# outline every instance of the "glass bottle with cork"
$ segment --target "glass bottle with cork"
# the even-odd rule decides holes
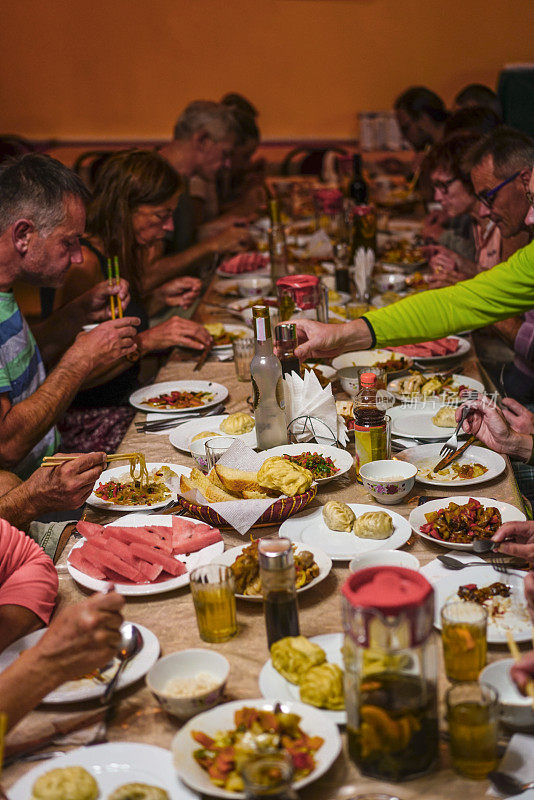
[[[258,449],[263,450],[287,444],[288,440],[284,408],[284,393],[282,377],[282,369],[280,361],[273,351],[269,310],[266,306],[257,305],[252,307],[255,341],[255,354],[250,365],[253,393],[253,402]]]
[[[373,461],[387,459],[389,455],[389,435],[388,426],[389,420],[386,416],[387,404],[380,402],[377,396],[377,374],[370,372],[360,373],[360,388],[355,396],[353,406],[355,441],[355,463],[357,474],[362,465]]]
[[[285,233],[285,228],[281,221],[279,200],[271,198],[268,204],[271,224],[268,235],[270,259],[271,277],[273,281],[288,274],[288,254]]]
[[[276,539],[261,539],[258,546],[258,554],[263,597],[264,601],[264,612],[268,644],[269,648],[278,640],[288,636],[298,636],[300,632],[295,578],[296,576],[292,545],[288,539],[284,538]]]
[[[295,349],[297,345],[297,337],[296,326],[294,323],[284,322],[278,324],[275,329],[276,352],[281,364],[283,377],[293,372],[300,374],[300,362],[298,358],[295,354]]]

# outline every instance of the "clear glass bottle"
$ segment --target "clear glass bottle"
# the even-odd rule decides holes
[[[294,351],[297,345],[297,337],[296,326],[294,323],[284,322],[278,324],[275,328],[275,335],[277,355],[280,361],[282,369],[282,376],[284,377],[292,372],[296,372],[300,375],[300,362]]]
[[[285,233],[285,228],[281,221],[279,203],[277,199],[269,199],[269,210],[271,221],[271,225],[268,234],[271,276],[273,281],[288,274],[288,254]]]
[[[345,673],[345,695],[347,715],[347,735],[349,755],[363,774],[382,780],[395,782],[412,778],[427,772],[435,765],[438,754],[437,669],[437,644],[433,631],[434,613],[434,594],[431,584],[419,573],[403,567],[373,567],[355,573],[342,585],[342,608],[345,636],[343,650]]]
[[[284,393],[280,360],[273,352],[269,311],[268,307],[259,305],[252,308],[254,331],[256,343],[254,356],[251,363],[251,374],[253,393],[253,401],[258,449],[263,450],[288,443],[288,438],[284,408]]]
[[[259,540],[258,551],[260,573],[264,603],[264,611],[268,643],[269,649],[274,642],[288,636],[298,636],[300,632],[299,624],[294,562],[292,544],[287,538]]]

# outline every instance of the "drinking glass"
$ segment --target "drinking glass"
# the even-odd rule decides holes
[[[346,313],[346,317],[347,321],[361,318],[363,315],[369,311],[369,304],[365,302],[361,301],[350,301],[344,306]]]
[[[235,593],[235,587],[232,570],[228,567],[216,564],[209,564],[195,568],[190,575],[190,587],[196,614],[198,627],[200,636],[204,641],[214,643],[226,641],[236,635],[237,631]]]
[[[476,682],[456,683],[448,689],[446,696],[447,718],[449,729],[451,760],[455,770],[466,777],[477,780],[484,779],[488,773],[495,769],[499,761],[497,747],[499,704],[497,692],[489,686]]]
[[[476,681],[481,670],[486,665],[487,642],[486,638],[487,620],[487,609],[476,603],[458,600],[445,604],[441,610],[442,634],[442,640],[446,674],[450,682]]]
[[[250,364],[255,352],[255,340],[252,338],[242,338],[240,339],[235,339],[232,344],[235,369],[237,377],[239,381],[251,381]]]
[[[279,753],[270,754],[257,756],[243,765],[241,774],[245,785],[245,800],[260,800],[260,798],[269,798],[269,800],[298,800],[298,796],[291,787],[294,769],[289,756]]]
[[[220,458],[224,455],[236,440],[235,438],[218,436],[205,440],[205,447],[208,471],[212,469]]]

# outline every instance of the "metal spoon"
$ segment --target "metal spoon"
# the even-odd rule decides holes
[[[534,788],[534,781],[523,783],[512,775],[499,771],[492,771],[487,776],[490,781],[497,790],[502,794],[511,795],[519,794],[531,788]]]
[[[108,684],[104,693],[100,698],[102,704],[108,703],[111,699],[123,670],[127,664],[133,657],[139,653],[143,646],[143,637],[138,627],[131,623],[126,623],[121,626],[121,644],[117,656],[120,662],[114,675]]]
[[[437,557],[446,568],[454,570],[459,570],[463,569],[467,567],[478,566],[488,566],[488,562],[482,561],[463,562],[463,561],[447,555],[439,555]]]

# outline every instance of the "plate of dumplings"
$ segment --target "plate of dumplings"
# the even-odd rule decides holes
[[[280,527],[279,535],[297,543],[320,548],[334,561],[346,561],[363,552],[381,549],[398,549],[407,542],[411,534],[411,527],[406,519],[394,511],[378,509],[376,505],[345,503],[337,501],[329,501],[324,506],[309,513],[286,520]]]

